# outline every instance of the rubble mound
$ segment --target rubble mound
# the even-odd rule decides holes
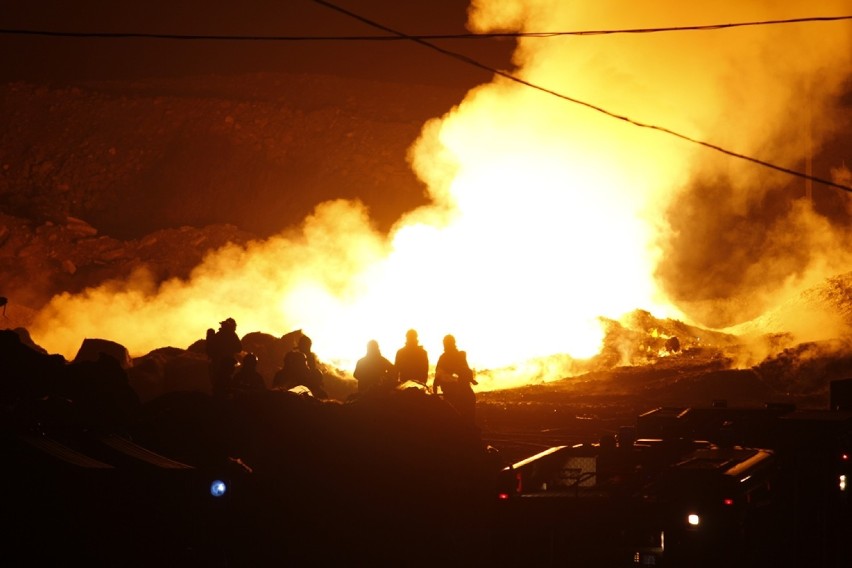
[[[426,120],[446,113],[465,94],[463,89],[443,86],[407,84],[309,74],[261,73],[237,76],[203,76],[157,79],[89,82],[60,86],[16,82],[0,86],[0,101],[6,121],[0,135],[0,295],[9,299],[8,327],[27,327],[36,312],[56,293],[76,293],[114,279],[125,279],[143,266],[154,283],[187,276],[209,250],[277,234],[300,223],[321,202],[337,199],[361,200],[379,229],[387,229],[401,214],[425,203],[425,190],[408,165],[407,154]]]
[[[299,74],[255,74],[239,76],[212,76],[82,83],[64,88],[18,82],[0,86],[0,100],[6,122],[0,134],[0,207],[7,213],[41,223],[48,221],[64,225],[68,216],[83,219],[102,234],[119,238],[138,238],[158,229],[188,225],[197,227],[230,223],[263,237],[299,222],[320,202],[339,198],[364,200],[380,226],[388,227],[402,212],[423,201],[423,187],[408,166],[406,155],[425,121],[448,111],[463,95],[456,89]]]
[[[35,310],[42,308],[50,298],[62,292],[75,293],[111,280],[125,280],[141,268],[155,282],[176,278],[186,278],[207,253],[218,249],[229,243],[244,244],[252,238],[251,234],[232,225],[212,225],[198,228],[188,226],[157,230],[141,238],[124,240],[99,234],[94,227],[76,218],[68,218],[62,223],[46,222],[37,224],[26,219],[0,214],[0,280],[3,288],[0,292],[8,301],[12,327],[26,327]]]

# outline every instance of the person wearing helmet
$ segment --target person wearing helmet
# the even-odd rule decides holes
[[[237,363],[237,356],[242,350],[241,342],[236,332],[237,325],[234,319],[230,317],[220,323],[220,327],[218,331],[212,334],[208,333],[206,349],[210,360],[211,369],[212,395],[217,396],[224,396],[228,385],[230,381]]]

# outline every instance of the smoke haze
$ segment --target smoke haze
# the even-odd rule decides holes
[[[410,155],[412,166],[428,186],[433,204],[409,213],[386,235],[378,234],[361,204],[341,201],[321,205],[299,230],[241,248],[229,247],[211,254],[189,280],[156,286],[144,277],[53,300],[32,333],[47,348],[69,355],[86,335],[115,338],[137,354],[166,344],[187,346],[220,320],[233,315],[243,333],[259,330],[277,334],[303,328],[319,353],[347,369],[354,365],[368,339],[377,339],[390,359],[410,326],[416,328],[435,362],[443,334],[453,333],[475,367],[494,370],[553,355],[568,354],[568,360],[534,372],[542,380],[570,374],[570,359],[595,355],[604,335],[598,317],[616,318],[637,308],[719,329],[752,319],[811,284],[852,267],[849,195],[817,197],[836,190],[814,185],[810,197],[803,181],[605,115],[499,77],[473,90],[449,113],[426,124]],[[843,22],[738,28],[718,31],[521,39],[514,57],[515,73],[528,81],[643,122],[654,124],[789,168],[804,170],[807,156],[848,127],[848,112],[840,103],[852,70],[852,25]],[[630,2],[475,1],[469,10],[472,30],[548,31],[653,27],[843,14],[849,2],[822,2],[818,13],[802,2],[717,2],[707,6],[668,1],[654,3],[654,10]],[[507,385],[518,377],[494,372],[492,386]]]

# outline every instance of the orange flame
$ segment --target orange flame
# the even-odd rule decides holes
[[[32,334],[45,347],[71,356],[84,336],[113,337],[138,355],[164,345],[187,346],[223,317],[234,316],[241,332],[262,331],[278,335],[300,328],[311,336],[320,358],[350,370],[370,339],[376,339],[390,359],[409,328],[416,328],[435,363],[444,333],[453,333],[480,373],[482,388],[497,388],[531,380],[547,380],[570,375],[571,359],[593,356],[600,349],[603,332],[598,320],[641,308],[666,318],[682,315],[660,291],[653,275],[661,259],[658,242],[671,237],[662,215],[696,171],[719,166],[735,183],[753,188],[754,168],[727,161],[672,137],[639,128],[520,85],[500,79],[471,91],[447,116],[428,122],[411,152],[412,165],[428,186],[433,203],[402,217],[387,237],[375,232],[362,205],[343,201],[321,204],[301,228],[244,248],[230,246],[211,254],[187,281],[172,281],[156,286],[142,273],[130,281],[55,298],[39,318]],[[830,32],[790,26],[786,28],[679,35],[521,40],[516,56],[517,73],[525,79],[616,111],[742,150],[773,147],[771,158],[788,158],[799,149],[771,143],[789,134],[782,119],[790,109],[789,92],[824,64],[850,69],[849,26]],[[558,8],[549,1],[477,2],[473,4],[471,25],[477,29],[557,30],[623,27],[800,16],[799,3],[727,2],[722,9],[671,1],[641,14],[628,2],[570,3]],[[844,73],[826,83],[826,98],[838,90]]]

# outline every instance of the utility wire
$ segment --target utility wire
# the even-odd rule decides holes
[[[0,29],[0,35],[46,36],[53,37],[124,39],[138,38],[147,39],[218,41],[285,41],[290,42],[309,41],[410,41],[415,39],[428,40],[472,40],[514,38],[547,38],[565,36],[583,36],[657,33],[687,31],[708,31],[741,27],[777,25],[813,22],[830,22],[846,20],[852,20],[852,15],[843,16],[805,17],[801,18],[701,25],[648,28],[543,32],[511,32],[405,35],[318,35],[302,36],[280,35],[229,35],[152,33],[138,32],[80,32],[31,29]]]
[[[386,36],[285,36],[164,34],[125,32],[78,32],[20,29],[0,29],[0,35],[18,35],[91,38],[130,38],[215,41],[412,41],[442,54],[512,81],[640,127],[659,131],[731,156],[758,164],[768,168],[852,193],[852,187],[840,184],[732,151],[714,144],[693,138],[661,126],[641,122],[612,112],[591,103],[565,95],[477,61],[465,55],[433,44],[428,40],[540,37],[651,33],[685,31],[713,30],[749,26],[774,25],[810,22],[828,22],[852,19],[852,16],[830,16],[706,25],[610,30],[598,30],[555,32],[532,32],[467,34],[408,35],[373,21],[324,0],[314,0],[314,2],[341,13],[390,34]]]
[[[781,172],[825,185],[833,187],[852,193],[852,187],[814,176],[733,151],[711,143],[691,137],[664,127],[635,120],[623,115],[612,112],[594,104],[571,97],[521,78],[508,72],[499,70],[460,53],[443,48],[418,37],[410,36],[352,12],[325,0],[312,0],[316,3],[346,15],[370,26],[412,41],[445,55],[517,83],[559,98],[588,108],[611,117],[639,127],[655,130],[707,148]]]
[[[416,36],[426,39],[465,39],[467,35],[472,38],[481,37],[530,37],[534,38],[539,37],[544,38],[562,36],[576,36],[601,35],[659,33],[664,32],[693,31],[708,31],[741,27],[775,25],[814,22],[829,22],[852,19],[852,15],[842,16],[808,17],[789,19],[771,20],[717,24],[644,28],[633,28],[623,29],[571,31],[559,32],[503,32],[476,34],[463,34],[463,36]]]

